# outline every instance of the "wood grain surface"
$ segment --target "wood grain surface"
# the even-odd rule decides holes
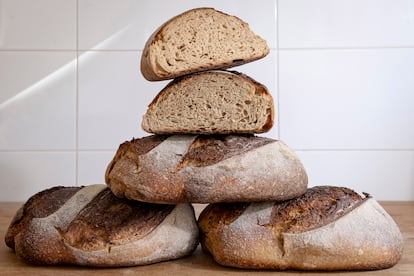
[[[404,252],[402,258],[398,264],[389,269],[373,271],[341,272],[326,273],[320,272],[282,271],[256,270],[245,270],[223,267],[215,263],[213,259],[209,256],[204,254],[199,246],[192,256],[181,259],[144,266],[121,268],[89,268],[73,266],[34,266],[28,265],[18,259],[13,250],[9,249],[4,242],[4,236],[10,222],[21,203],[0,203],[0,235],[3,240],[0,246],[0,275],[111,275],[208,275],[266,275],[270,274],[277,275],[293,275],[297,274],[306,275],[334,275],[338,274],[355,275],[414,275],[414,202],[380,202],[383,207],[394,219],[399,226],[404,238]],[[195,204],[196,214],[198,215],[205,205]]]

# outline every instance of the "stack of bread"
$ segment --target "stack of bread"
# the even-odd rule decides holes
[[[149,39],[142,54],[141,72],[148,81],[172,80],[153,100],[143,118],[142,128],[153,135],[123,142],[105,172],[106,185],[93,185],[81,188],[59,187],[44,191],[32,197],[15,217],[6,236],[6,241],[22,258],[31,263],[50,264],[68,263],[95,266],[118,266],[147,264],[189,255],[195,250],[200,239],[203,250],[211,255],[219,264],[243,268],[325,270],[376,269],[389,267],[398,262],[402,253],[402,236],[395,222],[370,195],[362,196],[345,187],[323,186],[308,188],[307,174],[297,155],[283,142],[255,134],[268,132],[273,125],[275,113],[273,99],[265,86],[242,73],[226,70],[234,66],[264,58],[270,52],[266,41],[254,33],[247,24],[238,18],[210,8],[201,8],[188,11],[173,18],[160,27]],[[208,204],[196,220],[192,203]]]

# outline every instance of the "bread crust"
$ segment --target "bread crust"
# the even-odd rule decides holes
[[[259,269],[288,269],[311,270],[369,270],[387,268],[396,264],[401,257],[403,249],[403,239],[398,227],[393,220],[373,198],[353,199],[347,202],[354,202],[338,217],[337,211],[331,212],[321,209],[317,211],[300,198],[290,200],[305,208],[309,208],[318,215],[328,218],[323,226],[317,223],[313,225],[302,224],[302,230],[294,229],[279,229],[272,220],[272,214],[274,207],[284,203],[277,204],[273,202],[253,203],[240,206],[227,212],[225,206],[218,207],[210,206],[201,213],[198,222],[200,229],[201,243],[205,251],[211,253],[216,261],[222,265],[242,268]],[[294,212],[299,212],[301,208],[295,207],[287,211],[291,217]],[[327,203],[327,206],[337,206],[344,200],[338,199],[338,203]],[[300,225],[302,219],[307,220],[307,217],[297,218],[296,222]],[[228,212],[237,214],[230,221]],[[279,219],[288,221],[285,213]]]
[[[156,96],[149,105],[147,110],[143,117],[141,125],[146,132],[157,134],[219,134],[251,134],[264,133],[268,131],[273,127],[275,118],[275,110],[273,98],[269,92],[267,87],[245,74],[236,71],[212,70],[211,71],[201,72],[183,76],[175,79],[167,84]],[[251,91],[255,98],[260,98],[261,102],[260,105],[256,106],[257,110],[255,112],[259,118],[255,116],[256,120],[262,121],[262,124],[250,129],[243,129],[235,127],[234,124],[230,127],[221,129],[216,125],[212,125],[214,114],[209,114],[207,118],[201,118],[210,123],[202,128],[196,125],[200,122],[200,118],[194,119],[194,123],[190,123],[184,127],[164,128],[155,126],[150,121],[156,119],[152,118],[160,109],[159,104],[167,99],[172,92],[182,89],[182,87],[195,82],[200,79],[212,76],[213,75],[218,77],[231,77],[240,83],[241,88],[243,83],[247,83],[249,87],[252,87]],[[178,105],[177,108],[182,113],[185,108],[185,106]],[[237,108],[232,106],[223,111],[228,112],[228,109]],[[228,121],[236,121],[236,118],[229,118]],[[211,97],[214,101],[216,96],[212,93]],[[266,116],[263,120],[260,116]],[[249,97],[244,100],[251,100]],[[190,98],[192,93],[189,93]],[[237,93],[241,95],[242,93]]]
[[[172,205],[157,205],[117,199],[104,185],[92,185],[81,188],[69,198],[57,209],[46,216],[33,216],[33,212],[27,212],[21,221],[13,221],[7,233],[14,232],[8,235],[14,239],[13,247],[20,258],[29,263],[46,265],[69,264],[110,267],[141,265],[179,258],[191,254],[195,249],[198,243],[198,230],[195,220],[194,209],[190,204]],[[28,203],[35,205],[25,209],[37,209],[36,202],[40,197],[36,197]],[[19,229],[13,232],[12,228]]]
[[[202,11],[209,11],[224,16],[235,19],[235,20],[240,22],[245,28],[251,32],[248,24],[236,16],[232,16],[212,8],[205,7],[201,8],[197,8],[186,11],[172,18],[159,27],[149,38],[145,44],[141,58],[141,72],[146,79],[150,81],[158,81],[171,79],[193,73],[203,71],[215,69],[225,69],[237,66],[263,58],[271,51],[263,39],[256,35],[257,39],[262,41],[265,45],[265,47],[262,54],[256,54],[250,57],[242,57],[229,60],[224,60],[215,64],[211,64],[200,65],[174,72],[168,72],[156,63],[156,59],[157,53],[153,53],[153,46],[158,40],[162,40],[167,28],[176,20],[183,18],[192,13]]]
[[[240,144],[241,149],[260,139],[266,140],[265,144],[258,144],[246,151],[239,149],[233,150],[223,158],[216,154],[207,147],[204,152],[205,157],[198,159],[190,158],[190,161],[184,157],[194,143],[207,138],[203,136],[189,135],[172,135],[146,154],[140,155],[134,154],[134,141],[124,143],[109,165],[106,174],[106,182],[115,195],[148,202],[161,203],[178,203],[189,202],[198,203],[282,200],[296,197],[304,193],[307,188],[307,176],[304,168],[294,152],[290,149],[283,142],[261,137],[228,135],[220,136],[223,141],[221,151],[225,150],[227,144]],[[200,152],[196,156],[201,157]]]

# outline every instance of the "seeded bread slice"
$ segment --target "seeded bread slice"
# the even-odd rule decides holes
[[[170,79],[187,74],[210,69],[228,68],[256,60],[264,57],[270,52],[266,41],[251,31],[247,23],[238,18],[210,8],[196,8],[183,13],[171,19],[164,24],[150,37],[145,46],[141,59],[141,72],[147,80],[154,81]]]
[[[209,134],[252,133],[262,133],[270,130],[274,122],[274,102],[266,87],[246,75],[233,71],[224,71],[214,70],[189,75],[176,79],[168,84],[155,98],[149,106],[147,111],[142,120],[142,127],[145,131],[156,134],[176,134],[180,133]]]

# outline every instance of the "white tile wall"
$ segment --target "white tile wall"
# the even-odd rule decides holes
[[[76,50],[76,0],[0,0],[0,49],[19,50],[24,49],[35,50]]]
[[[414,1],[410,0],[316,0],[279,0],[279,48],[337,48],[360,47],[412,47],[414,43]]]
[[[0,174],[2,178],[0,201],[22,201],[39,190],[56,185],[85,185],[104,182],[104,172],[119,144],[134,137],[147,135],[140,128],[141,118],[151,100],[169,82],[147,82],[139,72],[140,55],[147,38],[160,24],[181,12],[194,7],[210,6],[239,17],[248,22],[253,30],[267,40],[271,48],[270,55],[259,61],[236,68],[267,86],[274,97],[277,110],[277,120],[274,128],[264,136],[282,139],[296,151],[307,169],[311,186],[328,184],[345,186],[370,193],[380,200],[414,200],[414,54],[414,2],[410,0],[312,0],[266,0],[259,3],[249,0],[214,1],[210,0],[135,1],[131,0],[0,0]]]
[[[289,141],[290,145],[299,149],[414,149],[414,48],[407,48],[397,49],[386,49],[306,50],[297,51],[281,50],[279,54],[279,98],[281,127],[280,138]]]

